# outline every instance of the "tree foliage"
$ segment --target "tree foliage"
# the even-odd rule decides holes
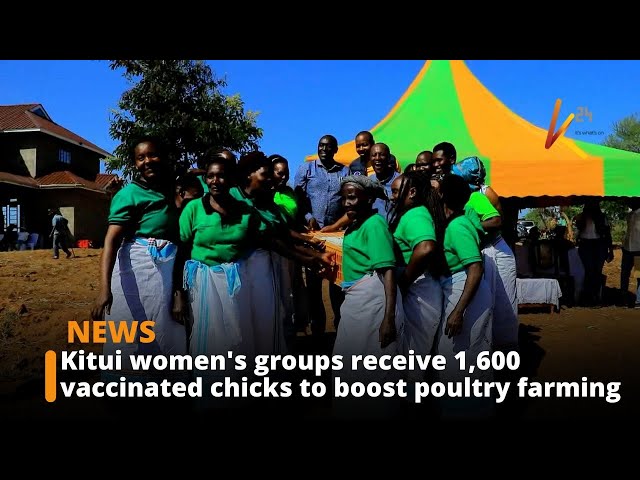
[[[572,221],[576,218],[578,214],[582,212],[583,207],[581,206],[576,205],[572,205],[570,206],[566,206],[562,207],[562,210],[570,221]]]
[[[618,221],[622,221],[626,219],[627,206],[625,202],[620,200],[603,200],[600,205],[601,209],[605,214],[609,222]]]
[[[143,135],[155,135],[166,141],[171,161],[179,171],[189,168],[210,148],[225,148],[237,153],[258,149],[258,141],[262,136],[262,130],[256,125],[257,113],[244,110],[244,104],[239,94],[225,95],[221,90],[227,86],[226,80],[215,77],[210,67],[202,61],[188,60],[111,60],[110,65],[111,70],[123,69],[123,75],[132,86],[121,95],[117,109],[112,110],[110,121],[110,134],[112,138],[121,142],[114,152],[114,157],[107,159],[107,172],[121,170],[126,177],[132,177],[133,168],[129,160],[129,153],[136,139]]]
[[[607,136],[603,143],[606,146],[638,153],[640,153],[640,117],[636,114],[632,114],[613,124],[613,132]]]
[[[533,221],[539,230],[544,230],[548,229],[549,222],[553,217],[549,211],[545,208],[535,208],[529,210],[524,217],[527,220]]]

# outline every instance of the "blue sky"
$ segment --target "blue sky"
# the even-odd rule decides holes
[[[225,93],[239,93],[244,100],[246,109],[260,112],[257,123],[265,130],[260,146],[267,154],[280,153],[290,160],[293,171],[306,155],[315,153],[318,139],[327,132],[335,135],[340,143],[351,140],[358,131],[371,128],[384,117],[402,95],[423,65],[424,60],[360,61],[289,60],[223,61],[208,61],[217,76],[225,76],[228,83]],[[626,116],[640,111],[640,61],[630,60],[569,61],[555,60],[470,60],[465,63],[478,79],[514,112],[547,130],[556,98],[563,101],[557,127],[570,112],[578,113],[578,107],[587,107],[592,114],[592,122],[572,123],[566,135],[600,144],[606,135],[577,136],[574,131],[584,129],[610,133],[614,122]],[[76,60],[72,61],[4,61],[0,62],[0,104],[41,103],[55,122],[77,133],[108,151],[113,151],[118,144],[109,137],[109,113],[128,86],[120,71],[111,71],[107,61]]]

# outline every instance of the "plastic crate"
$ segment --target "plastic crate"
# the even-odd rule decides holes
[[[91,248],[91,240],[85,239],[81,239],[83,240],[78,240],[76,243],[76,247],[79,248]]]

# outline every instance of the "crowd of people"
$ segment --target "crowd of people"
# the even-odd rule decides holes
[[[416,162],[402,173],[389,145],[376,143],[371,133],[363,130],[355,138],[359,157],[349,166],[334,161],[339,145],[334,135],[323,135],[318,142],[318,159],[301,165],[290,188],[288,162],[283,156],[254,151],[237,157],[227,150],[212,150],[199,160],[197,168],[176,178],[162,141],[150,136],[137,141],[130,157],[139,175],[113,197],[101,263],[101,289],[92,311],[92,318],[119,321],[154,320],[154,342],[126,344],[107,339],[106,354],[121,350],[129,378],[143,375],[127,366],[128,354],[242,354],[248,356],[284,353],[290,350],[291,335],[308,325],[299,305],[306,305],[313,336],[323,336],[326,323],[322,284],[336,268],[335,259],[315,233],[343,231],[342,263],[343,283],[330,285],[329,293],[337,332],[332,354],[443,354],[451,366],[439,376],[451,379],[463,376],[454,357],[464,350],[470,365],[481,351],[518,349],[518,328],[514,255],[501,236],[501,209],[497,194],[484,182],[484,166],[476,156],[457,162],[455,146],[445,141],[417,154]],[[362,380],[367,372],[355,371],[351,381]],[[411,372],[412,380],[424,379],[425,372]],[[486,369],[471,376],[492,375]]]

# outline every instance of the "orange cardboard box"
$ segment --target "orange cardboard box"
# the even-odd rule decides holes
[[[344,236],[344,232],[323,233],[319,232],[313,232],[312,235],[316,238],[325,241],[326,252],[334,253],[336,257],[336,268],[328,277],[330,281],[337,284],[341,284],[344,280],[342,269],[343,254],[342,251],[342,243]]]

